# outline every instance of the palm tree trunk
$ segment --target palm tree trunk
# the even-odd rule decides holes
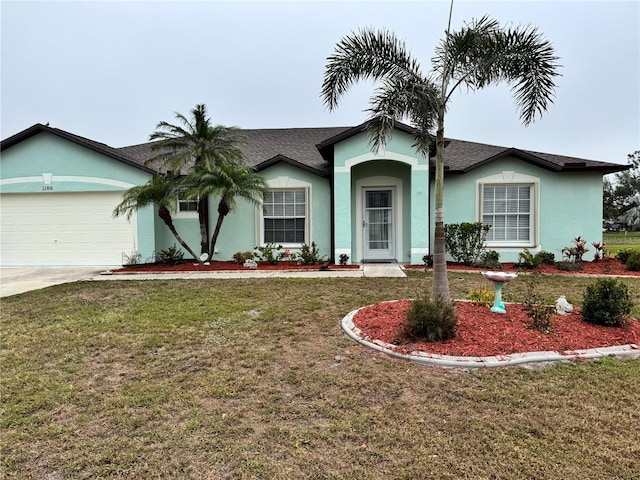
[[[200,230],[201,242],[201,254],[209,253],[209,217],[208,200],[208,196],[204,196],[199,199],[198,208],[198,214]]]
[[[435,226],[433,276],[433,280],[432,299],[435,300],[439,298],[446,302],[451,302],[446,263],[445,239],[444,228],[444,201],[443,197],[444,193],[444,150],[445,146],[444,129],[444,106],[442,106],[438,115],[438,125],[436,137],[436,163],[435,186]]]
[[[230,209],[223,197],[220,201],[218,207],[218,217],[214,231],[213,235],[212,235],[208,259],[207,257],[207,262],[210,262],[215,251],[215,247],[223,221],[227,214],[229,213]]]
[[[173,224],[171,215],[169,211],[165,206],[161,206],[158,211],[158,215],[164,222],[176,239],[185,250],[193,256],[193,258],[199,261],[198,255],[195,254],[195,253],[181,237],[175,228],[174,224]]]

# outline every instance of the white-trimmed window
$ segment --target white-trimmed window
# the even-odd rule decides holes
[[[308,228],[307,223],[307,188],[289,188],[287,189],[269,189],[263,199],[262,237],[263,243],[290,244],[300,244],[307,243]]]
[[[482,223],[491,226],[486,238],[488,245],[531,245],[535,243],[534,230],[535,219],[534,212],[534,186],[530,184],[483,184],[481,190],[481,215]]]
[[[178,195],[177,203],[177,207],[176,218],[193,218],[198,216],[198,209],[199,199],[188,199]]]
[[[178,211],[181,213],[187,213],[198,212],[198,200],[189,200],[181,198],[178,198]]]

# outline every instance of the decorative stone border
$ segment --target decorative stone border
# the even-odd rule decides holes
[[[492,368],[521,365],[542,365],[561,362],[598,359],[607,357],[630,358],[640,357],[640,346],[636,344],[630,344],[618,346],[598,348],[559,353],[555,351],[543,351],[484,357],[466,357],[435,354],[422,351],[415,351],[410,354],[402,354],[394,351],[395,345],[369,338],[354,324],[353,317],[365,306],[348,313],[341,321],[341,326],[346,335],[362,345],[395,358],[410,361],[421,365],[434,366],[446,368]]]

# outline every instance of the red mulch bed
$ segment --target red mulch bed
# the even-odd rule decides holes
[[[397,345],[396,352],[403,353],[422,351],[437,354],[459,356],[490,356],[537,351],[546,351],[569,352],[578,350],[629,344],[640,344],[640,321],[629,318],[625,327],[603,327],[584,322],[577,307],[572,315],[554,315],[552,333],[545,334],[525,326],[531,321],[520,304],[507,304],[507,314],[492,313],[488,307],[476,305],[469,302],[456,302],[458,321],[456,337],[443,342],[424,342],[402,343],[401,335],[405,314],[411,304],[410,299],[378,303],[361,309],[353,318],[354,325],[370,338]]]
[[[566,274],[613,275],[640,276],[640,271],[628,271],[625,264],[614,258],[606,258],[597,262],[591,261],[583,262],[583,269],[574,271],[566,271],[558,269],[556,266],[546,265],[540,265],[534,270],[524,270],[529,272],[538,271],[543,273],[562,274]],[[486,271],[486,268],[479,268],[466,266],[459,264],[448,262],[446,267],[451,270],[463,270]],[[499,271],[514,272],[524,271],[516,268],[514,263],[502,263],[503,268]],[[408,265],[404,268],[411,269],[424,269],[425,265]]]
[[[121,268],[112,271],[112,273],[160,273],[183,272],[203,272],[226,271],[250,271],[252,270],[232,261],[212,261],[208,266],[195,261],[186,261],[178,264],[172,265],[159,263],[134,265]],[[257,271],[272,270],[278,270],[282,271],[293,270],[321,270],[321,264],[308,266],[306,265],[299,265],[294,261],[280,261],[274,265],[264,262],[258,262]],[[360,265],[330,265],[328,270],[358,269]]]

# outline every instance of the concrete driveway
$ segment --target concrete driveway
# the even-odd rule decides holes
[[[0,297],[5,297],[33,290],[41,289],[49,286],[83,280],[89,280],[93,278],[101,272],[105,271],[107,267],[2,267],[0,270]]]

